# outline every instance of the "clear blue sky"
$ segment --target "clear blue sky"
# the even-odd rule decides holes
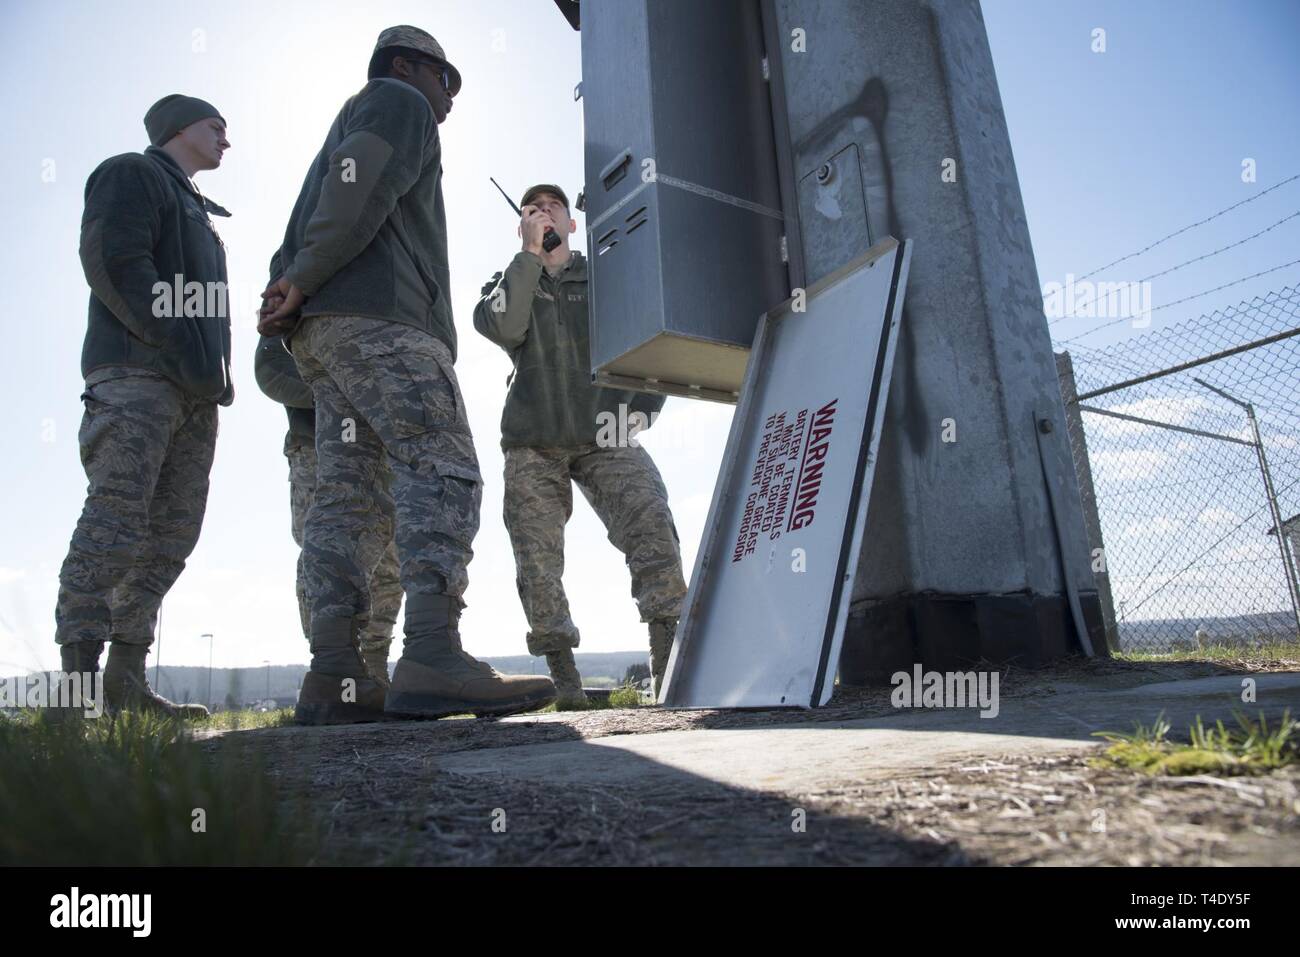
[[[1294,53],[1300,32],[1300,3],[1290,0],[1096,0],[1087,2],[985,0],[983,6],[1042,284],[1080,276],[1300,172],[1300,60]],[[1099,280],[1134,281],[1243,238],[1300,209],[1299,181],[1103,274]],[[1152,305],[1172,302],[1300,257],[1299,218],[1237,249],[1152,282]],[[1300,266],[1293,267],[1153,315],[1152,329],[1300,280]],[[1135,333],[1123,323],[1079,341],[1094,348]],[[1078,318],[1053,325],[1055,339],[1071,338],[1101,322]],[[1091,34],[1096,27],[1106,30],[1106,52],[1093,53]],[[1257,183],[1242,182],[1242,160],[1255,159]]]
[[[0,352],[0,441],[6,452],[0,494],[0,673],[56,664],[52,635],[56,576],[85,491],[76,442],[87,292],[76,255],[84,178],[103,158],[145,146],[141,116],[152,101],[175,90],[203,96],[224,111],[233,147],[220,170],[199,176],[199,187],[236,214],[219,226],[229,251],[235,319],[236,404],[224,410],[208,515],[200,544],[164,608],[163,656],[171,665],[206,662],[205,631],[217,634],[217,663],[228,666],[306,660],[293,602],[283,413],[259,393],[252,378],[253,304],[305,169],[341,102],[361,85],[373,38],[386,25],[410,21],[432,30],[464,75],[465,87],[443,132],[454,304],[461,332],[460,376],[488,483],[464,623],[467,647],[482,654],[523,653],[525,625],[514,590],[513,562],[502,520],[498,429],[508,360],[473,332],[469,317],[480,287],[517,249],[513,218],[485,179],[490,172],[516,192],[528,181],[553,180],[577,190],[581,180],[581,114],[571,95],[580,75],[577,37],[545,0],[367,3],[55,3],[0,7],[0,74],[7,121],[0,129],[0,204],[9,218],[0,263],[0,314],[9,347]],[[1082,3],[986,0],[984,8],[1042,282],[1079,275],[1300,170],[1300,65],[1293,48],[1300,31],[1300,4],[1289,0]],[[728,408],[673,399],[646,442],[668,482],[689,571],[703,526],[730,414]],[[645,648],[623,564],[580,497],[570,527],[566,581],[586,651]],[[1106,277],[1132,280],[1252,232],[1300,207],[1297,183]],[[1297,257],[1298,220],[1263,239],[1156,284],[1155,306]],[[1300,279],[1295,268],[1155,316],[1164,323]],[[1123,326],[1084,341],[1096,346],[1133,332]],[[1256,160],[1258,183],[1241,183],[1241,160]],[[1091,31],[1107,30],[1107,52],[1091,52]],[[1086,330],[1087,320],[1072,320],[1061,335]],[[48,161],[54,161],[54,182],[41,180]]]

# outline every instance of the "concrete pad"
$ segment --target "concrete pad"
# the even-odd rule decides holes
[[[1200,715],[1204,721],[1230,720],[1233,710],[1264,711],[1273,719],[1286,707],[1300,715],[1300,673],[1274,673],[1255,676],[1257,700],[1253,705],[1241,702],[1241,677],[1231,676],[1154,684],[1116,691],[1074,691],[1004,700],[997,717],[981,718],[975,709],[916,709],[855,721],[733,729],[674,731],[453,753],[436,759],[440,770],[466,775],[498,775],[512,779],[594,785],[653,786],[709,782],[770,792],[810,792],[854,781],[911,773],[956,762],[973,764],[1006,755],[1025,756],[1056,754],[1100,745],[1092,731],[1129,731],[1136,720],[1149,725],[1162,710],[1179,732]]]
[[[1300,674],[1292,672],[1278,672],[1253,675],[1226,675],[1187,680],[1150,683],[1112,692],[1116,694],[1136,696],[1187,696],[1212,697],[1221,695],[1237,699],[1239,704],[1244,681],[1249,680],[1254,683],[1257,698],[1260,703],[1267,703],[1268,697],[1274,691],[1283,691],[1300,687]]]

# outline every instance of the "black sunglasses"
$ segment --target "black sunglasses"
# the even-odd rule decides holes
[[[408,62],[432,66],[438,70],[438,75],[443,88],[448,94],[454,98],[454,94],[451,91],[451,75],[449,67],[447,65],[434,60],[422,59],[408,59]]]

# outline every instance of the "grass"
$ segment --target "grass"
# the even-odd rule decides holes
[[[294,709],[287,708],[273,711],[234,710],[217,712],[204,719],[188,722],[192,727],[213,730],[243,730],[247,729],[281,727],[293,724]]]
[[[1089,762],[1095,767],[1139,770],[1152,775],[1182,775],[1205,774],[1243,775],[1267,773],[1278,768],[1300,763],[1300,722],[1294,721],[1287,709],[1276,726],[1270,727],[1262,712],[1257,722],[1242,713],[1233,714],[1238,727],[1228,729],[1221,720],[1207,729],[1199,716],[1189,730],[1187,743],[1172,741],[1168,738],[1171,726],[1162,712],[1150,726],[1136,725],[1133,733],[1095,732],[1110,743],[1101,756]]]
[[[588,696],[586,707],[581,709],[563,709],[567,711],[583,711],[639,708],[648,700],[643,693],[635,686],[628,684],[613,689],[607,697]],[[551,704],[535,713],[553,713],[558,710],[555,705]]]
[[[51,721],[48,713],[26,713],[0,722],[0,865],[127,866],[174,865],[284,865],[326,863],[320,825],[300,800],[283,801],[259,766],[224,752],[211,756],[175,721],[127,712],[110,719]]]
[[[611,691],[608,700],[608,708],[635,708],[640,707],[644,700],[644,696],[641,690],[633,685],[628,684]]]
[[[1300,642],[1274,642],[1258,645],[1226,645],[1220,644],[1208,645],[1203,648],[1181,649],[1164,653],[1122,652],[1116,653],[1113,657],[1118,660],[1138,662],[1193,661],[1300,660]]]

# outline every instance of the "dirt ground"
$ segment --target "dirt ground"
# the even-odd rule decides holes
[[[201,744],[209,751],[230,749],[263,765],[286,796],[302,798],[321,816],[327,833],[321,862],[542,865],[802,864],[941,865],[1300,865],[1300,768],[1249,778],[1151,778],[1136,772],[1093,769],[1078,752],[1044,757],[986,755],[978,762],[939,766],[882,780],[846,780],[811,791],[762,792],[696,779],[688,789],[660,783],[633,786],[538,786],[504,776],[455,774],[439,768],[439,756],[465,751],[653,732],[835,722],[891,713],[888,688],[839,692],[828,707],[815,711],[666,712],[652,708],[541,715],[527,720],[453,720],[316,728],[261,729],[213,735]],[[1155,681],[1300,669],[1300,661],[1139,663],[1082,659],[1037,672],[1003,670],[1002,699],[1047,696],[1068,688],[1119,689]]]

